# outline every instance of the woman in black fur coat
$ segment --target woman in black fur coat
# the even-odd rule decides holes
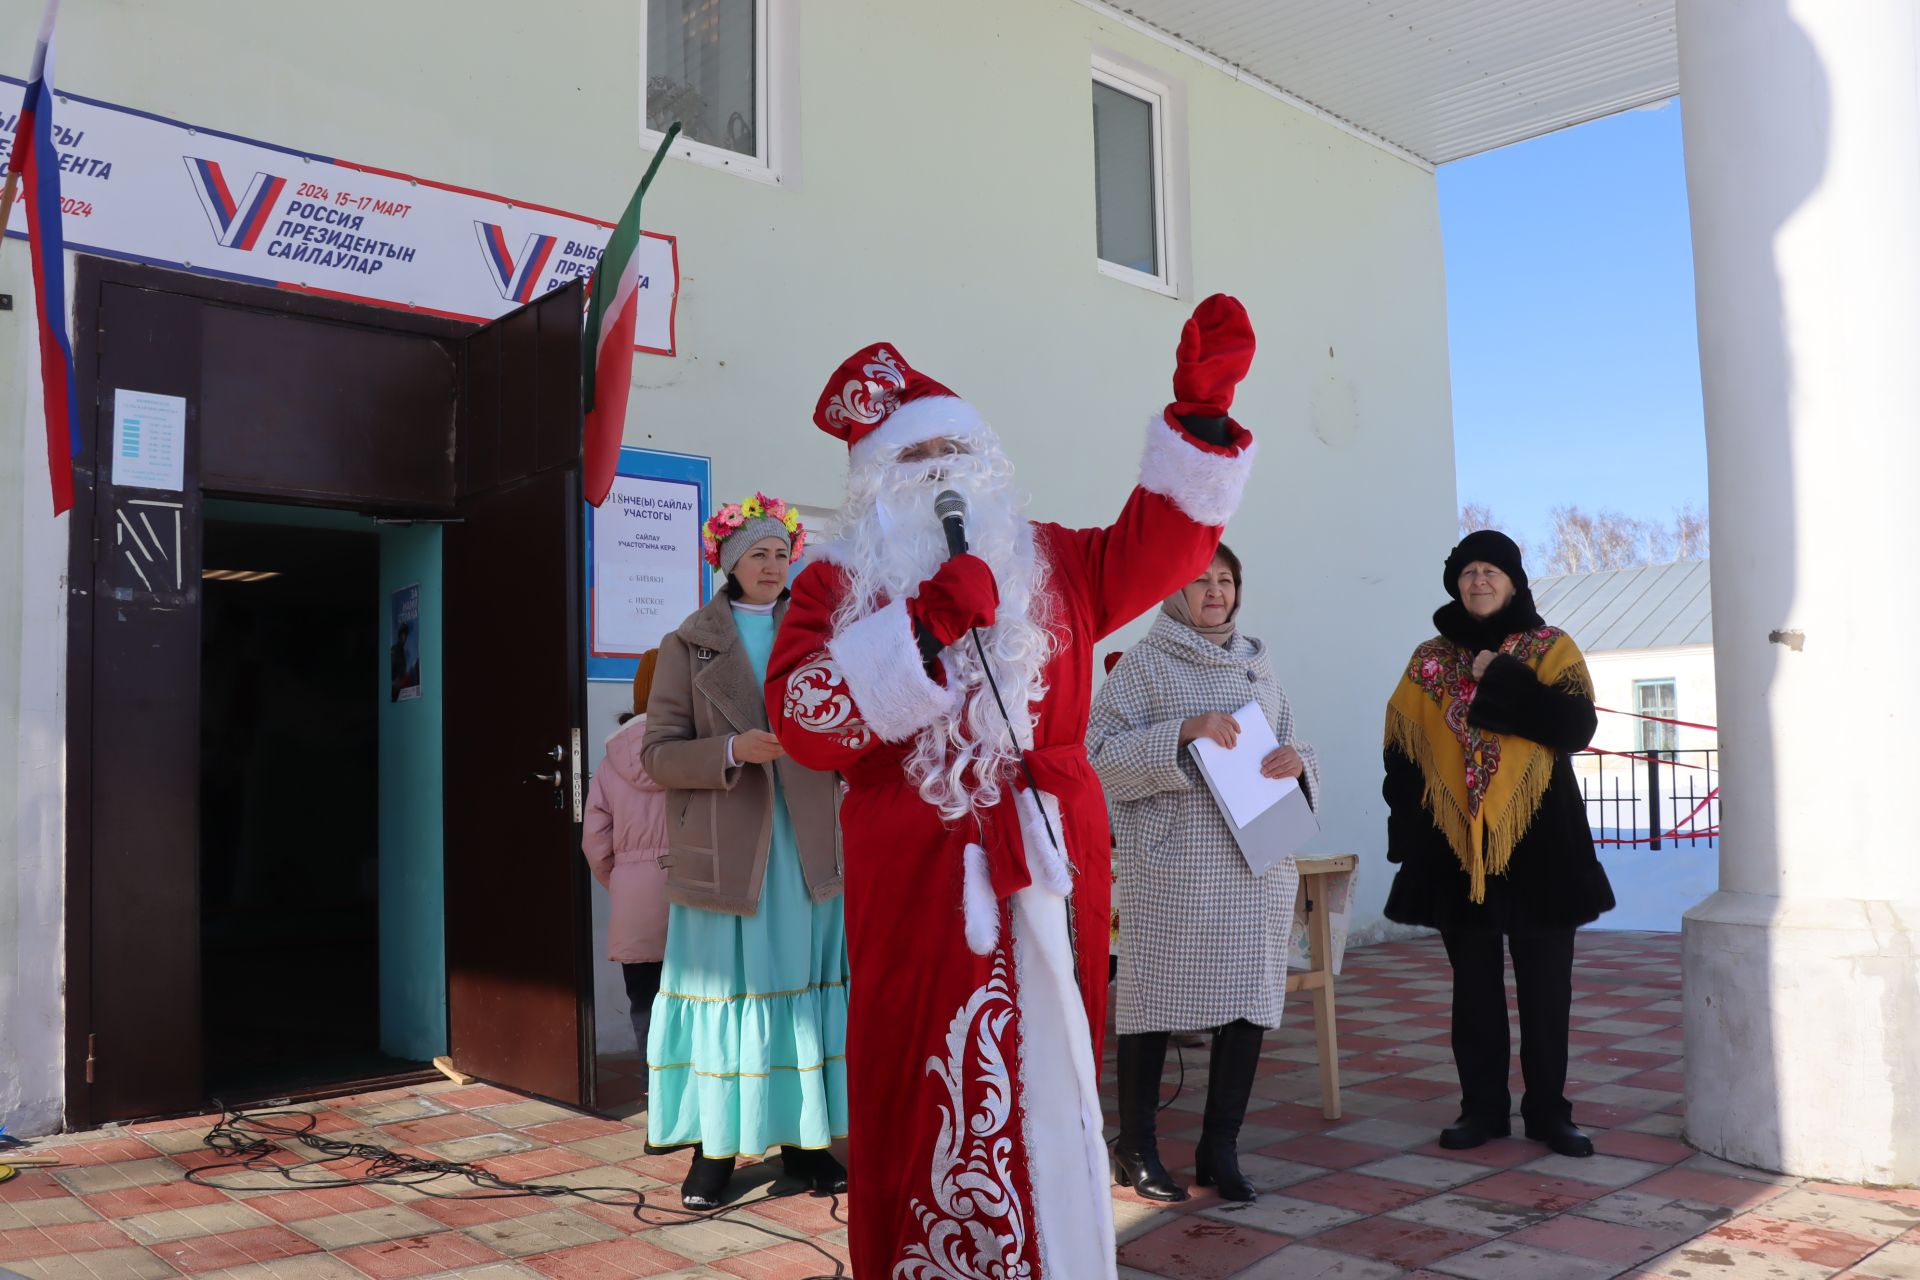
[[[1442,1147],[1465,1150],[1510,1133],[1509,1042],[1502,947],[1512,954],[1521,1023],[1521,1058],[1526,1091],[1520,1108],[1526,1134],[1564,1156],[1591,1156],[1593,1143],[1573,1124],[1566,1086],[1574,931],[1614,906],[1613,893],[1597,857],[1570,754],[1586,748],[1595,731],[1593,688],[1583,658],[1570,636],[1544,624],[1533,604],[1519,548],[1503,534],[1483,529],[1464,538],[1447,559],[1443,581],[1452,600],[1433,615],[1440,634],[1417,647],[1388,707],[1385,754],[1389,860],[1399,864],[1384,913],[1390,920],[1440,929],[1454,972],[1452,1042],[1462,1090],[1461,1118],[1440,1136]]]

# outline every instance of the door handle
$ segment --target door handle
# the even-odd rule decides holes
[[[566,748],[562,745],[557,745],[542,754],[557,764],[564,763],[566,756]]]
[[[523,785],[534,783],[544,784],[556,790],[560,790],[564,784],[563,774],[557,770],[551,773],[536,773],[523,780]]]

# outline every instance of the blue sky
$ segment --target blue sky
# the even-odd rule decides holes
[[[1678,102],[1659,109],[1631,112],[1443,166],[1437,175],[1445,249],[1459,501],[1485,503],[1507,529],[1531,541],[1545,538],[1551,507],[1570,504],[1664,522],[1682,505],[1706,511],[1706,456],[1700,396],[1691,257]]]

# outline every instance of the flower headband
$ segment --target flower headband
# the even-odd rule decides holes
[[[707,520],[702,530],[704,558],[710,566],[717,569],[721,564],[721,547],[726,540],[750,522],[765,519],[777,522],[786,530],[790,541],[790,559],[796,562],[801,558],[806,540],[806,533],[797,511],[784,501],[757,492],[752,498],[723,507]]]

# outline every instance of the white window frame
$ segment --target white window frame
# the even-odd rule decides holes
[[[1184,195],[1184,144],[1176,158],[1174,140],[1184,141],[1184,130],[1175,128],[1176,116],[1183,123],[1184,94],[1176,94],[1175,87],[1136,64],[1098,51],[1092,57],[1091,80],[1145,102],[1151,108],[1151,137],[1153,148],[1153,194],[1156,258],[1160,271],[1156,276],[1099,257],[1096,221],[1095,254],[1096,269],[1104,276],[1175,298],[1181,297],[1183,274],[1179,267],[1184,239],[1184,220],[1175,215],[1183,201],[1172,198],[1175,181],[1181,181]]]
[[[1651,755],[1678,751],[1678,726],[1643,719],[1638,723],[1640,731],[1637,749],[1642,754]],[[1673,677],[1654,677],[1633,680],[1634,713],[1644,716],[1658,713],[1647,709],[1642,691],[1665,686],[1673,691],[1672,707],[1661,708],[1667,719],[1678,719],[1678,681]],[[1664,740],[1672,745],[1659,745]]]
[[[755,0],[755,134],[757,155],[749,156],[680,136],[669,154],[693,163],[771,185],[792,185],[797,173],[798,102],[797,81],[797,5],[773,0]],[[639,91],[638,117],[641,147],[648,155],[657,150],[665,134],[647,127],[648,49],[648,0],[641,0],[638,41]]]

